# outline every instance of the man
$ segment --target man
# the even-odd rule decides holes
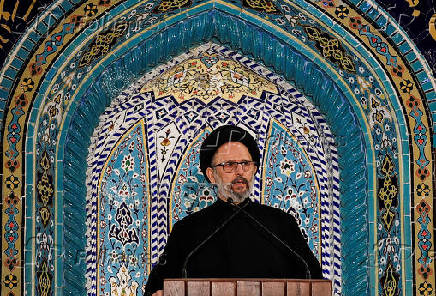
[[[294,218],[280,210],[253,202],[248,198],[252,190],[255,174],[259,166],[260,154],[256,141],[248,132],[236,126],[226,125],[214,130],[204,141],[200,150],[200,168],[208,181],[217,185],[218,200],[212,205],[183,219],[175,224],[159,262],[152,270],[146,286],[146,292],[155,296],[162,295],[163,282],[164,278],[179,278],[183,277],[198,278],[322,278],[322,271],[319,263],[312,253],[302,235]]]

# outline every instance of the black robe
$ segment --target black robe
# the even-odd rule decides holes
[[[185,259],[193,250],[203,242],[230,217],[237,212],[226,224],[197,250],[191,256],[186,266],[187,278],[306,278],[306,270],[301,260],[245,213],[245,211],[255,218],[284,242],[305,260],[309,268],[312,279],[322,279],[322,271],[319,263],[309,248],[300,231],[294,218],[281,210],[253,202],[248,199],[238,206],[244,208],[238,212],[238,208],[232,204],[219,200],[210,206],[175,223],[162,256],[153,269],[146,284],[146,296],[158,290],[163,289],[163,279],[168,278],[179,278],[183,277],[182,271]]]

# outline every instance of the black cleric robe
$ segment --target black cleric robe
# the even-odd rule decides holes
[[[301,258],[307,263],[312,279],[322,279],[322,271],[319,263],[308,246],[294,218],[281,210],[253,202],[248,199],[237,206],[244,210],[240,210],[235,205],[219,200],[210,206],[186,217],[175,224],[169,237],[164,252],[150,274],[146,286],[146,295],[150,295],[157,290],[163,289],[163,280],[167,278],[182,278],[185,262],[189,255],[186,265],[186,277],[191,278],[297,278],[302,279],[306,278],[307,271]],[[291,248],[293,252],[281,243],[274,235]],[[274,234],[268,233],[264,227]],[[254,218],[260,223],[254,222]]]

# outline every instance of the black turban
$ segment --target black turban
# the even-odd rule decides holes
[[[208,181],[210,181],[206,174],[206,169],[211,166],[212,159],[215,153],[220,146],[228,142],[239,142],[243,144],[247,147],[250,154],[254,162],[259,166],[260,156],[260,152],[257,143],[253,137],[249,133],[249,132],[239,127],[231,125],[224,125],[211,132],[206,138],[202,144],[200,150],[200,168],[202,172]]]

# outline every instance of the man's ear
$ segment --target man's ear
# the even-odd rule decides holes
[[[206,170],[206,174],[211,183],[213,184],[217,183],[215,181],[213,170],[211,167],[208,167]]]

